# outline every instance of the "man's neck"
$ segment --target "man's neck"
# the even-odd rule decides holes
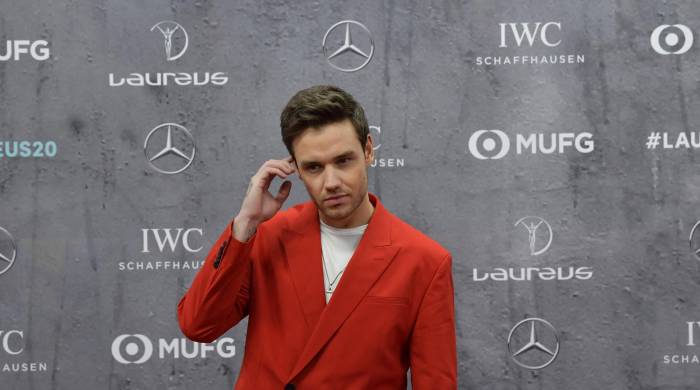
[[[319,219],[328,225],[337,228],[351,228],[367,224],[373,214],[375,207],[370,200],[368,194],[366,194],[364,199],[360,206],[350,215],[346,218],[342,220],[329,220],[322,217],[319,210]]]

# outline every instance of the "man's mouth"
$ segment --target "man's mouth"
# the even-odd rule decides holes
[[[329,197],[324,200],[324,203],[332,204],[336,204],[341,203],[347,198],[347,195],[337,195],[335,196]]]

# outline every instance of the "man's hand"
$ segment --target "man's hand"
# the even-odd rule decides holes
[[[269,160],[265,162],[251,179],[244,199],[239,212],[235,219],[234,226],[234,237],[241,242],[245,242],[254,234],[256,229],[259,224],[273,217],[279,210],[288,197],[291,191],[291,181],[285,180],[281,185],[276,196],[272,195],[269,190],[272,181],[275,176],[285,179],[296,171],[292,162],[293,158],[291,156],[280,160]]]

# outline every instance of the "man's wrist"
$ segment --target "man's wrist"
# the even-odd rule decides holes
[[[239,215],[234,218],[233,227],[233,235],[235,239],[241,242],[247,242],[254,234],[257,228],[257,223],[249,218]]]

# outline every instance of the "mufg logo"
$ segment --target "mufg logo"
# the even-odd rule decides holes
[[[41,61],[47,60],[50,56],[50,49],[47,41],[43,40],[32,41],[26,40],[7,40],[5,46],[4,53],[0,47],[0,61],[9,61],[11,60],[18,61],[27,55],[31,56],[34,60]]]
[[[571,149],[582,154],[591,153],[594,149],[593,135],[588,132],[575,133],[571,132],[547,133],[515,134],[512,138],[502,130],[494,129],[492,130],[478,130],[471,135],[468,142],[467,152],[478,159],[500,159],[513,152],[511,146],[514,142],[514,154],[562,154]]]
[[[159,359],[171,358],[176,359],[183,358],[187,359],[198,358],[205,358],[214,354],[223,358],[230,358],[234,356],[236,351],[234,340],[233,338],[224,337],[212,343],[203,343],[193,342],[185,338],[175,338],[168,340],[161,338],[153,340],[142,334],[122,334],[115,338],[112,343],[111,348],[113,358],[118,362],[122,364],[142,364],[150,360],[155,355]]]
[[[669,25],[665,24],[659,26],[654,29],[650,37],[650,43],[653,50],[659,54],[666,55],[674,54],[678,55],[686,53],[692,47],[694,40],[693,32],[686,25],[680,24]]]

